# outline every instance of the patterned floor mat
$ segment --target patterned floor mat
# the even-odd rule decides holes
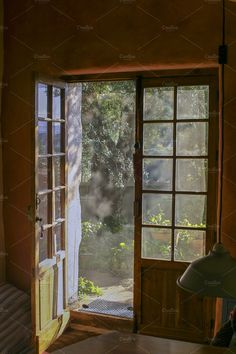
[[[96,299],[87,305],[82,306],[82,308],[78,311],[85,312],[91,312],[110,315],[127,318],[133,318],[133,309],[131,305],[123,303],[112,301],[100,299]]]

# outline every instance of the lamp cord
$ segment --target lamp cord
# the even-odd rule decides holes
[[[225,24],[226,20],[225,11],[225,0],[222,0],[222,45],[225,45]]]

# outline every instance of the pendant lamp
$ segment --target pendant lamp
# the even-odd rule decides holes
[[[227,62],[227,46],[225,43],[225,0],[222,0],[222,43],[219,47],[219,64],[221,64],[221,88],[222,92],[221,107],[221,121],[220,125],[221,153],[219,170],[220,174],[219,183],[220,187],[218,220],[217,237],[217,242],[209,253],[209,254],[192,262],[181,277],[177,280],[177,284],[180,288],[200,296],[219,297],[232,299],[236,299],[236,259],[232,257],[224,247],[221,241],[222,210],[223,172],[224,139],[224,67]],[[236,2],[236,0],[230,0],[228,1]]]

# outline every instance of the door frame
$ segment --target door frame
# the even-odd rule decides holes
[[[136,80],[137,85],[136,88],[136,142],[137,144],[137,135],[139,135],[139,125],[142,106],[141,108],[140,103],[141,93],[142,87],[141,82],[143,79],[154,78],[164,79],[176,77],[191,76],[191,77],[208,76],[218,76],[218,66],[214,65],[213,67],[197,69],[191,68],[181,69],[173,70],[173,69],[157,71],[146,71],[105,74],[72,75],[64,75],[59,78],[66,82],[71,83],[93,81],[101,81]],[[136,332],[140,330],[141,316],[141,307],[142,303],[141,298],[141,292],[136,289],[141,289],[142,282],[141,275],[141,241],[140,232],[137,231],[137,225],[141,222],[137,220],[140,211],[137,202],[137,198],[135,197],[134,203],[136,211],[135,232],[134,234],[135,238],[134,263],[134,281],[135,285],[134,298],[134,316],[133,320],[128,320],[133,327],[133,331]],[[103,325],[102,321],[107,318],[105,326],[106,327],[108,323],[113,323],[113,329],[115,325],[114,317],[104,316],[104,315],[88,313],[86,314],[71,310],[71,316],[77,321],[89,322],[91,324],[102,327]],[[140,199],[140,189],[136,181],[135,186],[136,196]],[[136,165],[136,167],[139,171],[137,174],[140,179],[140,166]],[[136,148],[136,158],[140,160],[138,153]],[[212,240],[208,247],[212,244]],[[34,191],[32,195],[35,195]],[[150,266],[154,266],[151,263]]]

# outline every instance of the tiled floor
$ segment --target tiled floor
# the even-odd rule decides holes
[[[8,354],[19,353],[29,353],[32,334],[31,325],[31,307],[30,296],[12,285],[7,283],[2,283],[0,286],[0,353]]]
[[[64,347],[78,342],[89,338],[97,335],[99,334],[94,332],[88,331],[85,330],[87,329],[81,330],[76,330],[72,328],[68,327],[61,337],[57,339],[55,343],[50,346],[47,351],[49,353],[51,353]]]
[[[201,344],[179,341],[135,334],[126,334],[115,331],[106,334],[91,338],[75,344],[65,347],[61,350],[53,352],[53,354],[79,354],[77,353],[86,354],[138,354],[188,354],[192,353],[201,354],[224,354],[228,353],[227,348],[223,348],[201,345]]]

